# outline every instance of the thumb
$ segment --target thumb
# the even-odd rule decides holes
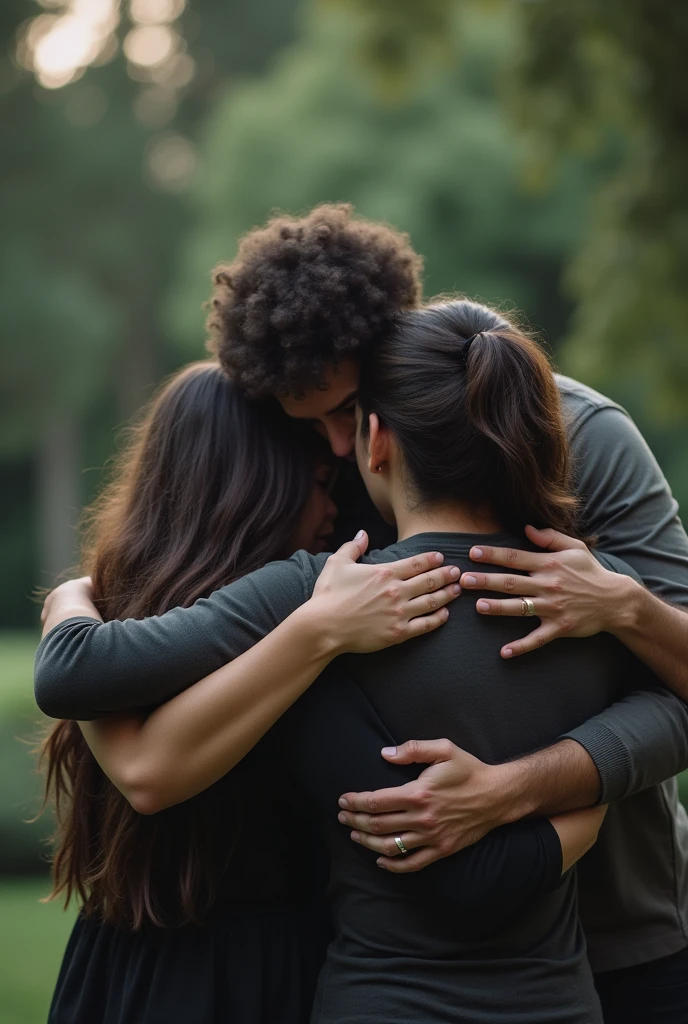
[[[368,537],[365,531],[360,530],[354,539],[341,545],[336,554],[352,562],[356,562],[365,552],[368,546]]]
[[[526,535],[531,542],[550,551],[561,551],[573,548],[584,546],[583,542],[559,532],[551,528],[541,529],[528,525],[525,529]]]
[[[398,764],[409,764],[414,763],[431,764],[449,760],[456,749],[450,740],[442,739],[425,741],[410,740],[396,747],[384,747],[381,752],[383,757],[390,762]]]

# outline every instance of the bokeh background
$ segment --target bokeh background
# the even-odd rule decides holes
[[[541,330],[560,366],[628,406],[657,454],[681,504],[688,502],[688,97],[688,5],[667,0],[309,0],[4,0],[0,6],[1,214],[0,533],[0,1015],[4,1024],[39,1024],[44,1018],[72,914],[37,902],[46,891],[46,819],[28,826],[40,793],[28,742],[39,727],[30,692],[38,613],[32,594],[75,563],[78,511],[94,492],[121,425],[133,414],[163,375],[204,353],[203,307],[214,262],[233,257],[239,235],[277,209],[299,212],[320,201],[347,200],[368,217],[386,220],[406,230],[426,260],[427,295],[455,290],[522,310]]]

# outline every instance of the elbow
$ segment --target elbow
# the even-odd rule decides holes
[[[124,792],[125,797],[132,808],[138,815],[148,816],[156,814],[165,809],[165,804],[157,791],[151,788],[139,787]]]
[[[130,763],[117,780],[116,784],[127,801],[137,814],[148,816],[156,814],[170,806],[171,802],[167,788],[164,784],[165,775],[162,770],[158,770],[153,766]]]

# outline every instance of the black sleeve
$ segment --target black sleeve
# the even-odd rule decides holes
[[[334,663],[282,719],[282,737],[296,785],[303,790],[321,819],[330,823],[337,812],[338,799],[345,791],[368,791],[400,785],[416,779],[423,767],[393,765],[381,758],[380,749],[396,742],[358,685]],[[409,889],[426,900],[441,901],[444,909],[456,915],[457,926],[473,935],[486,934],[517,918],[538,895],[555,889],[561,881],[562,853],[558,836],[549,819],[537,819],[500,827],[472,847],[434,863],[418,873],[400,876]],[[378,855],[360,846],[361,854],[374,864]]]
[[[315,582],[325,560],[299,552],[289,560],[271,563],[186,608],[175,608],[164,614],[140,620],[131,619],[102,622],[87,618],[73,618],[58,625],[45,636],[37,650],[34,680],[35,699],[42,712],[52,717],[87,721],[111,713],[159,705],[255,645],[311,596]]]

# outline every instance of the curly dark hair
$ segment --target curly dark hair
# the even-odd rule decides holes
[[[408,236],[385,225],[355,217],[351,204],[322,204],[303,217],[275,216],[264,227],[252,230],[242,238],[235,261],[217,266],[213,272],[214,291],[207,326],[209,334],[208,348],[216,354],[228,375],[249,396],[297,394],[322,384],[325,368],[387,336],[398,312],[417,307],[420,301],[422,260],[411,247]]]

